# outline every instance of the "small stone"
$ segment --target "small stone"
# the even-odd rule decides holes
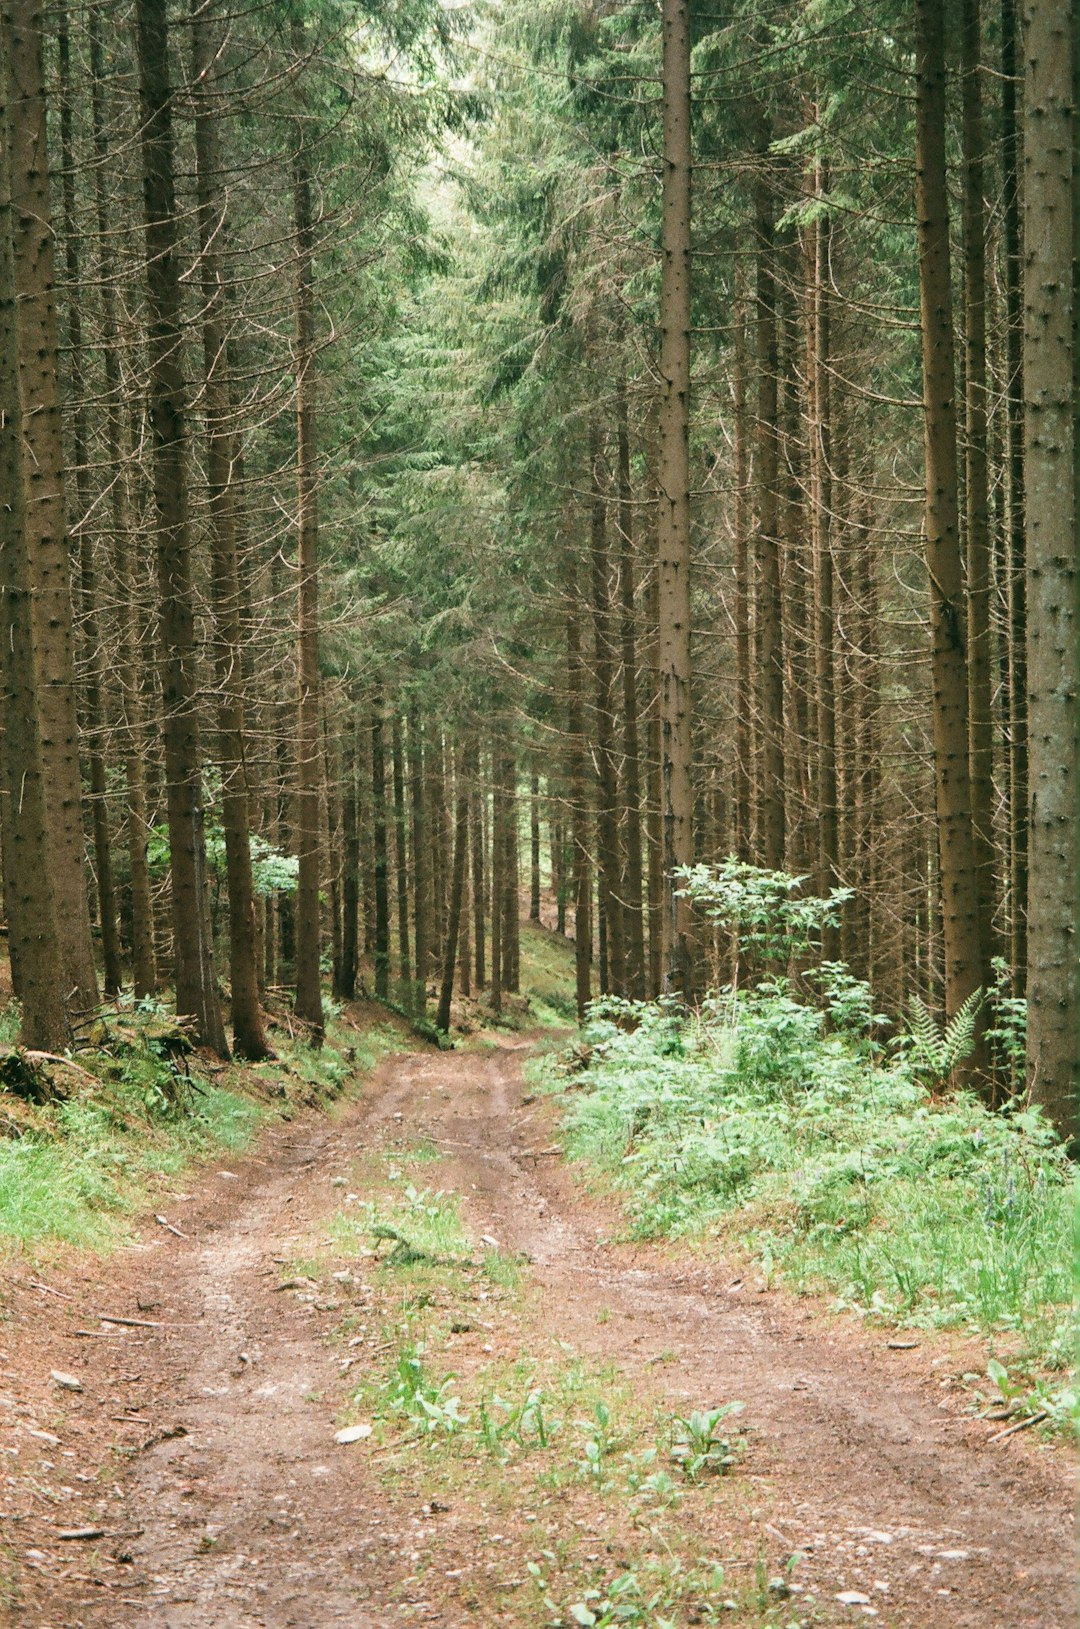
[[[838,1602],[845,1605],[861,1606],[870,1605],[870,1597],[860,1592],[848,1589],[837,1594],[835,1598]]]
[[[84,1388],[80,1379],[68,1373],[54,1369],[51,1373],[51,1378],[57,1386],[63,1389],[75,1392],[81,1392]]]
[[[373,1428],[370,1423],[363,1423],[345,1428],[336,1433],[334,1441],[340,1445],[347,1445],[368,1438],[372,1435]]]

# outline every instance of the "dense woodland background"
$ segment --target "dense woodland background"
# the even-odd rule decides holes
[[[640,998],[729,975],[727,942],[674,891],[673,865],[739,860],[850,892],[824,942],[894,1019],[913,993],[952,1016],[979,991],[1028,1000],[1028,1085],[1066,1133],[1076,1129],[1077,693],[1073,300],[1076,166],[1069,9],[1056,0],[937,0],[704,5],[515,0],[496,6],[142,0],[59,6],[4,0],[0,177],[0,407],[2,411],[3,882],[14,981],[28,1046],[62,1051],[103,998],[174,991],[200,1042],[252,1058],[264,1054],[264,995],[287,985],[316,1036],[323,1025],[323,974],[347,998],[359,982],[448,1028],[452,993],[481,993],[496,1012],[517,987],[519,917],[576,935],[579,1007],[600,990]],[[984,1035],[967,1069],[991,1098],[1018,1084]]]

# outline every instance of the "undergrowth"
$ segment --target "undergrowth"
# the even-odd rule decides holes
[[[629,1030],[598,1007],[586,1032],[593,1054],[568,1101],[568,1150],[610,1172],[625,1191],[634,1229],[640,1236],[675,1235],[717,1229],[750,1244],[764,1263],[801,1289],[833,1289],[843,1304],[871,1318],[1010,1335],[1014,1359],[1047,1369],[1069,1366],[1075,1334],[1070,1264],[1075,1185],[1065,1153],[1051,1128],[1030,1108],[994,1114],[967,1092],[936,1098],[902,1060],[883,1061],[857,1035],[827,1029],[823,1015],[774,982],[750,994],[714,1001],[692,1020],[660,1005],[635,1010]]]
[[[567,1151],[606,1170],[626,1193],[633,1228],[641,1237],[716,1232],[752,1250],[764,1266],[801,1290],[832,1290],[842,1306],[872,1320],[977,1332],[1029,1385],[1029,1404],[1060,1423],[1076,1413],[1076,1393],[1068,1378],[1078,1334],[1071,1263],[1076,1189],[1072,1168],[1056,1132],[1018,1095],[1006,1110],[991,1111],[971,1092],[948,1089],[941,1071],[963,1053],[967,1015],[936,1041],[925,1008],[908,1034],[886,1049],[867,989],[839,964],[824,963],[792,980],[775,971],[752,988],[714,993],[694,1015],[672,1004],[596,1003],[574,1062],[587,1061],[567,1095]],[[761,966],[763,944],[777,943],[777,962],[793,952],[759,893],[749,940]],[[822,922],[838,901],[800,901],[800,933],[818,905]],[[744,918],[753,869],[733,863]],[[691,891],[711,886],[714,902],[725,882],[694,873]],[[805,959],[814,946],[809,928],[794,948]],[[730,911],[723,925],[745,928]]]
[[[151,1002],[113,1014],[94,1028],[90,1043],[76,1054],[77,1070],[52,1069],[62,1095],[37,1106],[4,1096],[4,1134],[0,1139],[0,1243],[24,1247],[50,1242],[100,1249],[127,1239],[131,1218],[192,1161],[219,1152],[242,1152],[268,1115],[289,1116],[298,1104],[336,1097],[356,1072],[368,1069],[395,1041],[390,1030],[361,1035],[335,1017],[329,1026],[326,1044],[316,1050],[284,1029],[274,1036],[277,1060],[255,1067],[238,1063],[211,1074],[195,1058],[170,1056],[160,1039],[176,1029],[163,1010]]]

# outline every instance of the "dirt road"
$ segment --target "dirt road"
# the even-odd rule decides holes
[[[312,1116],[270,1130],[252,1157],[204,1174],[196,1194],[167,1217],[184,1238],[151,1222],[141,1245],[84,1278],[53,1279],[54,1295],[20,1281],[2,1355],[15,1463],[3,1532],[19,1573],[9,1620],[23,1629],[317,1629],[495,1622],[495,1608],[469,1592],[469,1568],[489,1573],[485,1507],[470,1509],[466,1491],[448,1512],[431,1506],[418,1476],[387,1484],[376,1455],[334,1445],[344,1363],[358,1368],[329,1337],[343,1315],[332,1277],[306,1297],[280,1289],[283,1266],[337,1208],[351,1158],[402,1136],[428,1138],[441,1155],[438,1185],[457,1189],[468,1226],[528,1258],[526,1309],[515,1312],[515,1340],[555,1336],[579,1352],[614,1361],[636,1386],[684,1402],[736,1397],[745,1401],[750,1447],[742,1477],[744,1521],[767,1564],[796,1551],[802,1596],[747,1623],[876,1622],[911,1629],[1064,1629],[1075,1621],[1069,1456],[1019,1439],[993,1445],[942,1378],[939,1347],[891,1351],[882,1332],[865,1332],[746,1281],[721,1262],[608,1240],[613,1218],[586,1196],[560,1160],[541,1154],[553,1135],[549,1105],[532,1100],[521,1078],[523,1048],[510,1043],[496,1050],[387,1060],[363,1095],[330,1122]],[[146,1320],[92,1336],[100,1312]],[[80,1382],[57,1414],[55,1368]],[[509,1593],[498,1609],[498,1622],[523,1622]],[[489,1313],[487,1350],[500,1339],[498,1306]],[[101,1480],[118,1453],[124,1468],[112,1488]],[[60,1532],[98,1529],[101,1539],[61,1539]]]

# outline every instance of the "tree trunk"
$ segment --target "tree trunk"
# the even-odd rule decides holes
[[[538,774],[534,769],[530,777],[530,921],[539,923],[541,919],[540,830],[539,779]]]
[[[181,361],[182,325],[174,177],[171,87],[169,81],[166,0],[137,0],[137,21],[144,171],[146,268],[149,317],[149,391],[153,460],[164,744],[170,853],[177,1013],[192,1018],[198,1040],[225,1057],[229,1053],[217,998],[206,872],[187,476],[186,406]]]
[[[1002,202],[1006,320],[1006,448],[1008,503],[1008,640],[1009,662],[1008,701],[1008,798],[1010,933],[1009,958],[1012,970],[1014,996],[1026,993],[1026,924],[1028,891],[1027,650],[1024,440],[1024,348],[1019,141],[1017,109],[1018,33],[1015,0],[1001,0],[1001,54],[1002,88],[1001,115]]]
[[[350,704],[343,731],[342,853],[342,942],[339,989],[335,992],[341,999],[352,1000],[355,996],[359,957],[359,836],[356,780],[357,776],[356,749],[357,727],[355,706]]]
[[[0,802],[6,909],[13,971],[17,969],[21,1016],[20,1041],[26,1046],[58,1053],[71,1043],[63,960],[52,885],[33,638],[32,596],[23,461],[23,429],[19,383],[19,349],[15,275],[13,266],[7,39],[0,30],[0,487],[7,496],[0,508],[0,724],[3,742]]]
[[[965,497],[968,637],[967,670],[972,839],[979,914],[979,935],[983,959],[982,980],[990,984],[995,888],[993,752],[990,535],[987,444],[988,397],[986,327],[985,228],[980,0],[962,0],[964,206],[964,371],[966,402]]]
[[[298,682],[296,800],[296,828],[299,862],[296,896],[296,1013],[313,1025],[317,1039],[324,1027],[320,965],[319,703],[318,523],[316,477],[316,358],[314,300],[314,235],[311,171],[302,122],[297,123],[293,171],[295,251],[295,346],[294,359],[297,435],[297,524],[299,577],[297,639]],[[307,52],[303,20],[294,15],[291,25],[293,55],[299,63]]]
[[[1028,900],[1028,1081],[1031,1095],[1068,1139],[1080,1135],[1077,1046],[1080,1017],[1080,965],[1077,953],[1080,767],[1078,732],[1077,520],[1080,455],[1075,421],[1078,355],[1075,335],[1077,196],[1080,173],[1075,143],[1076,21],[1056,0],[1029,0],[1026,6],[1024,160],[1025,252],[1025,481],[1027,528],[1028,694],[1030,805],[1030,884]]]
[[[734,848],[742,861],[749,862],[754,823],[751,790],[751,730],[752,708],[751,685],[751,591],[749,549],[750,530],[748,432],[746,390],[746,313],[740,296],[735,309],[733,405],[734,473],[735,616],[736,660],[734,800]]]
[[[100,7],[93,6],[89,13],[91,108],[95,162],[94,179],[98,242],[97,278],[101,286],[107,459],[106,477],[110,492],[110,516],[113,536],[112,567],[121,601],[117,618],[118,651],[117,656],[124,763],[132,914],[131,947],[133,987],[136,1000],[152,995],[157,989],[153,928],[153,912],[148,864],[142,690],[136,653],[139,595],[131,551],[133,533],[128,455],[128,414],[124,411],[123,388],[108,187],[110,157],[104,100],[105,68]]]
[[[981,915],[972,833],[968,763],[968,720],[963,571],[958,526],[955,379],[945,154],[945,48],[943,0],[916,0],[916,201],[919,243],[926,472],[925,546],[930,595],[932,712],[945,964],[945,1008],[949,1018],[985,980],[980,930]]]
[[[779,528],[778,354],[775,225],[775,209],[767,156],[770,133],[766,127],[759,138],[761,173],[755,185],[756,246],[757,486],[757,613],[755,626],[760,689],[761,735],[756,803],[760,812],[759,848],[761,864],[770,869],[783,870],[786,850],[783,682],[784,674]]]
[[[486,795],[477,778],[471,815],[472,839],[472,900],[474,921],[473,926],[476,989],[479,994],[486,982],[484,821],[482,815]]]
[[[691,996],[692,965],[690,901],[681,896],[676,872],[693,861],[693,801],[691,785],[690,516],[689,433],[691,370],[691,133],[690,20],[688,0],[663,0],[663,137],[661,333],[659,568],[658,629],[660,668],[661,774],[664,909],[664,984],[667,991]]]
[[[622,738],[623,765],[622,800],[626,826],[623,874],[621,880],[626,993],[636,1000],[645,998],[645,941],[641,805],[641,769],[639,736],[633,502],[625,369],[621,359],[616,399],[619,554],[619,581],[623,727]]]
[[[391,727],[391,745],[394,810],[395,858],[399,977],[403,991],[409,991],[412,979],[410,956],[408,883],[407,829],[404,780],[404,759],[400,716],[395,709]]]
[[[597,775],[597,883],[600,920],[607,932],[601,936],[601,988],[623,996],[625,983],[618,832],[618,792],[613,723],[613,655],[610,565],[608,552],[602,452],[598,413],[592,412],[589,424],[591,493],[590,510],[590,534],[591,588],[594,644],[595,736]]]
[[[807,388],[811,530],[815,591],[814,676],[816,695],[817,779],[817,890],[822,896],[840,884],[840,871],[834,611],[831,369],[831,220],[822,201],[830,183],[822,161],[817,161],[813,182],[819,213],[807,236],[810,308],[807,330]],[[822,950],[826,960],[836,960],[839,954],[839,934],[836,928],[824,929]]]
[[[18,302],[21,397],[33,406],[23,425],[29,562],[33,576],[32,608],[37,659],[40,744],[49,826],[49,866],[71,1008],[85,1012],[97,1004],[98,994],[84,865],[72,612],[57,353],[57,325],[43,61],[44,8],[40,0],[5,0],[3,11],[9,73],[13,250]]]
[[[423,1018],[426,1009],[428,960],[428,888],[426,854],[427,835],[424,796],[423,756],[418,717],[415,711],[409,715],[408,749],[408,767],[412,808],[412,829],[415,981],[413,1003],[416,1016]]]
[[[371,724],[371,760],[374,857],[375,931],[374,951],[375,991],[378,997],[385,1000],[389,997],[390,973],[390,923],[388,877],[388,862],[383,704],[380,693],[376,698]]]
[[[583,1020],[591,995],[591,968],[592,952],[590,859],[584,753],[585,749],[581,614],[576,563],[571,552],[567,568],[565,588],[568,698],[567,702],[568,772],[573,873],[576,1004],[579,1022]]]
[[[61,159],[66,274],[69,292],[67,301],[73,461],[78,518],[74,531],[78,542],[85,680],[83,690],[85,753],[90,785],[92,823],[103,968],[103,988],[107,998],[116,999],[122,984],[121,954],[110,838],[107,784],[101,737],[103,722],[102,691],[102,653],[99,627],[94,532],[90,517],[91,500],[89,480],[86,397],[81,304],[79,242],[75,206],[74,114],[69,35],[66,14],[58,33],[60,88]]]
[[[449,1033],[455,968],[464,892],[468,843],[468,775],[474,766],[459,762],[451,882],[446,940],[444,951],[442,978],[436,1025],[443,1033]]]
[[[203,411],[206,425],[212,591],[218,700],[218,732],[229,915],[231,1013],[235,1048],[240,1055],[255,1062],[269,1055],[259,996],[255,907],[250,848],[243,677],[241,667],[240,581],[237,560],[236,511],[233,488],[236,447],[232,393],[227,367],[226,291],[222,263],[226,228],[220,149],[214,103],[217,95],[215,65],[220,29],[212,25],[207,0],[192,0],[192,73],[204,371]]]

